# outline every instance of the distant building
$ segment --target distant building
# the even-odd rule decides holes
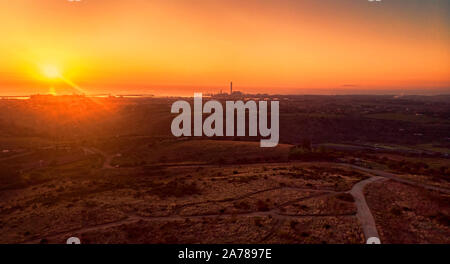
[[[239,98],[239,99],[243,98],[244,95],[245,94],[239,91],[233,91],[233,82],[230,82],[230,88],[229,94],[222,91],[222,89],[221,88],[220,93],[214,94],[206,94],[204,95],[209,95],[212,97],[221,99],[234,98]]]

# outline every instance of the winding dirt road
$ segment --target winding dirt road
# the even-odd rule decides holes
[[[373,237],[379,238],[379,236],[373,216],[369,208],[365,199],[364,192],[364,187],[369,184],[378,181],[384,181],[388,179],[381,177],[371,177],[367,179],[359,182],[353,186],[349,193],[353,196],[357,210],[356,216],[358,219],[362,227],[364,235],[366,239]]]
[[[450,190],[445,188],[434,186],[416,182],[414,181],[401,178],[398,175],[380,170],[370,169],[349,164],[341,164],[357,170],[363,171],[371,174],[386,178],[402,183],[414,186],[423,188],[428,190],[437,191],[448,194],[450,194]]]

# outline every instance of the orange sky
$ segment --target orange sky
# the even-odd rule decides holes
[[[221,88],[225,89],[231,79],[243,92],[296,93],[303,89],[384,89],[388,88],[417,89],[450,88],[450,6],[447,0],[384,0],[380,2],[370,2],[366,0],[273,0],[220,1],[212,0],[179,0],[175,1],[127,0],[84,0],[78,3],[65,0],[0,0],[0,94],[14,94],[47,93],[51,85],[57,93],[72,92],[57,80],[50,80],[43,75],[42,68],[50,65],[59,68],[63,77],[85,93],[123,93],[190,94],[194,91],[215,91]]]

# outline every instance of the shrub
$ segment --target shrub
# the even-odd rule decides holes
[[[267,203],[261,200],[258,200],[256,204],[258,212],[259,211],[269,211],[269,207]]]
[[[149,192],[156,195],[160,197],[160,198],[164,198],[172,196],[173,197],[181,197],[193,195],[202,193],[201,192],[201,191],[195,183],[193,183],[179,182],[175,180],[173,180],[169,182],[164,184],[158,184]]]

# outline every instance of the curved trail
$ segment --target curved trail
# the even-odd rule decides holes
[[[448,194],[450,194],[450,190],[446,188],[429,185],[401,178],[400,178],[395,174],[379,170],[365,168],[354,165],[348,164],[341,164],[357,170],[363,171],[371,174],[386,178],[402,183],[414,186],[423,188],[428,190],[437,191]]]
[[[359,182],[353,186],[349,193],[353,196],[357,210],[356,216],[361,224],[363,231],[366,240],[371,237],[375,237],[379,238],[379,236],[373,216],[369,208],[365,199],[364,193],[364,187],[369,184],[378,181],[383,181],[387,179],[380,177],[371,177],[367,179]]]
[[[364,187],[368,184],[378,181],[382,181],[391,180],[410,185],[423,188],[428,190],[437,191],[448,194],[450,194],[450,190],[443,188],[429,185],[405,179],[400,178],[395,174],[383,171],[365,168],[349,164],[342,164],[354,169],[366,172],[378,176],[371,177],[365,180],[361,181],[354,185],[349,193],[353,196],[355,200],[355,204],[357,208],[357,213],[356,215],[361,224],[366,240],[372,237],[380,238],[377,230],[375,221],[365,199],[364,192]]]

